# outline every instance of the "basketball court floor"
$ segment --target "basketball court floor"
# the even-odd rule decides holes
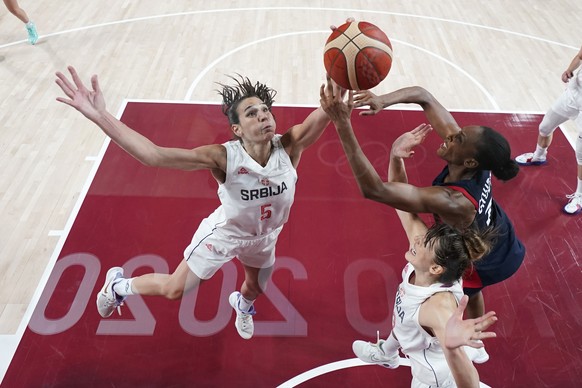
[[[433,11],[421,13],[420,2],[399,2],[378,12],[375,2],[358,2],[359,7],[312,8],[302,3],[277,9],[270,3],[253,10],[234,0],[231,8],[191,9],[181,1],[148,11],[127,2],[91,25],[119,19],[125,22],[82,31],[94,53],[102,40],[105,52],[139,56],[149,49],[174,55],[175,71],[141,63],[132,74],[113,56],[91,61],[67,50],[65,24],[75,25],[70,13],[43,36],[38,47],[26,47],[22,41],[0,45],[2,79],[14,87],[12,92],[1,91],[6,106],[16,112],[26,112],[11,99],[24,99],[20,83],[35,84],[42,97],[30,92],[29,98],[39,103],[27,114],[3,114],[7,132],[19,127],[19,120],[31,126],[33,116],[48,138],[31,132],[29,141],[3,140],[7,152],[3,198],[17,202],[18,179],[35,182],[51,195],[37,194],[36,204],[49,209],[18,211],[19,207],[3,201],[2,282],[0,289],[0,375],[2,387],[409,387],[411,378],[406,359],[396,371],[360,363],[350,349],[354,339],[375,340],[377,330],[383,337],[389,333],[394,296],[408,246],[393,209],[361,198],[333,126],[301,158],[295,204],[278,243],[276,269],[266,294],[256,302],[255,335],[250,341],[238,337],[227,295],[241,286],[243,271],[235,259],[197,290],[174,302],[152,297],[130,297],[119,314],[103,320],[96,311],[95,296],[109,267],[122,265],[126,274],[173,271],[199,222],[218,206],[216,183],[207,171],[184,172],[143,167],[73,111],[54,102],[58,92],[52,83],[54,70],[63,70],[61,57],[77,66],[85,79],[99,72],[109,107],[122,121],[162,146],[192,147],[231,139],[212,84],[237,71],[255,77],[256,60],[284,62],[288,70],[271,69],[264,78],[280,92],[274,110],[280,132],[304,119],[317,105],[321,74],[295,72],[296,66],[305,66],[297,52],[303,44],[319,47],[312,56],[320,55],[328,26],[351,16],[372,21],[386,29],[395,24],[402,28],[387,32],[395,43],[395,67],[376,92],[382,93],[411,84],[422,84],[440,96],[461,125],[480,124],[498,129],[510,142],[514,156],[531,150],[543,112],[560,92],[559,76],[581,44],[568,36],[569,14],[562,8],[527,7],[519,2],[500,16],[500,24],[477,2],[467,2],[474,12],[463,13],[461,2],[447,2],[459,22],[479,37],[472,44],[488,45],[482,24],[504,44],[514,42],[516,54],[544,47],[557,55],[543,59],[545,68],[529,59],[528,77],[539,74],[538,84],[523,85],[522,75],[507,76],[513,64],[525,59],[512,56],[495,70],[483,70],[485,62],[461,49],[465,45],[444,27],[459,28],[457,23],[427,19]],[[526,261],[514,277],[484,290],[487,310],[497,311],[496,338],[486,341],[490,361],[477,366],[483,387],[577,387],[582,378],[582,273],[580,269],[582,217],[563,215],[564,196],[574,191],[576,170],[572,130],[569,123],[556,133],[547,166],[523,168],[517,178],[505,183],[494,180],[494,197],[506,209],[527,249]],[[423,113],[409,106],[396,106],[374,117],[353,116],[354,127],[364,151],[383,177],[386,173],[390,145],[397,136],[425,121]],[[168,30],[185,21],[212,22],[216,37],[232,11],[241,17],[229,19],[230,26],[246,22],[254,44],[222,42],[207,49],[211,53],[192,68],[183,63],[182,51],[170,47]],[[410,183],[428,186],[444,164],[435,154],[440,140],[432,133],[407,164]],[[44,71],[18,81],[7,75],[16,70],[17,57],[35,56],[23,50],[51,51],[58,59]],[[20,153],[40,153],[53,148],[56,155],[38,177]],[[412,42],[422,22],[442,34],[439,47]],[[154,27],[164,47],[132,40],[134,34]],[[541,10],[563,23],[544,28],[533,22]],[[105,37],[116,29],[127,30],[114,48]],[[284,17],[308,21],[292,34]],[[52,242],[34,242],[40,222]],[[254,31],[256,18],[269,27],[268,33]],[[512,31],[507,13],[522,17]],[[259,41],[266,36],[283,40],[275,46]],[[12,233],[29,227],[17,244]],[[446,56],[453,47],[465,57]],[[43,178],[59,182],[61,188],[52,188]],[[403,22],[417,16],[416,28]],[[155,76],[163,77],[167,86],[160,87]],[[29,255],[37,258],[33,264],[23,264]],[[61,230],[50,223],[64,219]],[[283,45],[295,53],[284,57]],[[51,4],[44,12],[58,14]],[[498,59],[510,53],[491,52]],[[70,157],[83,154],[73,166]],[[95,16],[100,8],[87,4]],[[281,28],[270,26],[275,19]]]

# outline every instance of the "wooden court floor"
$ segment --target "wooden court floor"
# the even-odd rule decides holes
[[[114,3],[99,1],[19,2],[37,25],[41,38],[35,47],[26,44],[23,24],[4,9],[0,12],[0,161],[1,170],[0,193],[0,376],[4,375],[29,324],[69,236],[99,162],[106,138],[75,111],[54,101],[58,93],[53,74],[71,64],[77,67],[86,81],[93,72],[99,74],[111,113],[119,112],[125,99],[217,103],[216,82],[227,82],[226,75],[237,72],[270,84],[279,91],[276,103],[285,106],[317,106],[319,87],[325,77],[320,53],[331,24],[340,24],[349,16],[373,22],[385,30],[393,43],[395,55],[391,74],[373,91],[380,93],[415,84],[428,88],[452,111],[543,114],[563,88],[560,75],[580,46],[582,4],[576,1],[547,2],[459,1],[428,2],[420,1],[320,1],[315,7],[312,1],[232,1],[216,3],[183,0],[160,2],[150,0]],[[552,347],[553,361],[567,356],[579,361],[579,352],[563,353],[558,343],[580,344],[580,337],[569,337],[570,329],[580,324],[580,291],[570,276],[579,276],[577,234],[580,221],[574,218],[553,234],[546,229],[529,230],[552,254],[527,251],[552,265],[542,273],[531,267],[519,274],[535,281],[527,296],[507,291],[490,294],[491,304],[505,306],[511,298],[522,297],[531,301],[529,313],[508,308],[512,313],[503,323],[513,327],[503,335],[518,336],[521,354],[533,355],[538,347],[527,337],[514,334],[522,319],[529,319]],[[535,224],[533,208],[540,208],[546,222],[560,220],[560,200],[575,188],[572,157],[555,151],[554,160],[565,165],[553,173],[560,182],[546,189],[544,172],[523,171],[515,206],[529,210],[512,216]],[[528,151],[535,142],[535,125],[531,125],[513,139],[514,153]],[[570,298],[552,296],[546,285],[555,281],[564,286]],[[575,137],[575,128],[567,122],[562,147],[569,145]],[[558,374],[561,378],[580,377],[579,370],[564,367]],[[555,325],[554,318],[571,314],[565,329]],[[501,196],[511,195],[511,185],[498,186]],[[225,124],[219,115],[213,125],[224,130]],[[556,386],[558,380],[542,380],[546,386]],[[57,387],[60,381],[50,380],[43,384]],[[217,138],[210,135],[201,140],[212,143]],[[566,242],[567,251],[552,247]],[[546,371],[557,372],[551,362]],[[540,377],[546,372],[540,365]]]

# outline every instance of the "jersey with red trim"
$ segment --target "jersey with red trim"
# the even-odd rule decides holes
[[[297,172],[281,143],[281,135],[276,135],[272,140],[272,151],[266,166],[262,166],[249,156],[238,139],[224,143],[227,153],[227,164],[226,179],[224,183],[219,185],[218,195],[222,205],[215,212],[221,213],[221,217],[224,221],[216,225],[221,233],[238,238],[251,238],[267,234],[283,226],[288,219],[291,207],[294,201],[295,188],[297,180]]]
[[[486,170],[477,171],[474,176],[470,179],[453,182],[445,182],[445,178],[448,176],[449,172],[448,166],[445,166],[441,173],[434,179],[433,186],[443,186],[456,190],[460,192],[473,203],[477,211],[474,222],[478,228],[483,229],[488,227],[492,227],[496,228],[498,234],[495,245],[489,254],[477,262],[476,269],[489,269],[496,268],[505,264],[513,263],[516,265],[520,264],[525,254],[525,248],[517,237],[513,226],[509,218],[505,212],[492,197],[492,175],[490,171]],[[440,222],[438,216],[435,216],[435,221]]]

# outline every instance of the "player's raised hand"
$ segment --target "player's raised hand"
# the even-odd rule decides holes
[[[370,115],[374,115],[381,111],[384,107],[382,102],[378,96],[368,90],[363,90],[361,91],[356,91],[354,94],[354,107],[358,107],[369,106],[369,109],[360,112],[359,115],[363,116]]]
[[[72,82],[62,72],[56,72],[56,83],[68,98],[61,97],[57,97],[57,101],[64,103],[76,109],[92,121],[96,121],[102,112],[106,111],[106,106],[104,98],[98,82],[97,74],[91,77],[91,84],[92,90],[89,90],[83,83],[74,67],[68,65],[68,69],[71,75]]]
[[[353,107],[353,91],[348,91],[348,100],[344,101],[346,90],[338,85],[327,74],[327,84],[321,86],[320,91],[320,103],[322,108],[328,115],[331,120],[336,123],[343,120],[349,120]]]
[[[460,301],[455,313],[451,316],[447,323],[445,334],[446,335],[445,346],[450,349],[453,349],[464,345],[479,348],[485,346],[479,341],[487,338],[497,337],[494,332],[486,332],[484,331],[497,321],[497,317],[495,316],[495,312],[488,312],[480,318],[463,320],[462,317],[468,302],[468,296],[464,295]]]
[[[351,23],[355,22],[355,18],[351,17],[349,17],[346,19],[346,23]],[[330,29],[333,31],[337,29],[337,26],[333,25],[332,26],[331,24]]]
[[[405,158],[409,158],[413,156],[415,151],[412,149],[417,146],[423,142],[427,134],[432,130],[432,126],[428,124],[422,124],[410,131],[403,134],[397,138],[394,142],[392,146],[391,155],[396,157]]]

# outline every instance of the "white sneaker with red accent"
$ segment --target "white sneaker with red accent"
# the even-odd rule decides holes
[[[531,153],[525,153],[516,157],[515,160],[519,165],[526,166],[531,166],[529,165],[535,166],[542,165],[547,163],[546,156],[547,153],[540,157],[536,157],[535,158],[534,153],[529,152]]]
[[[573,194],[565,196],[569,199],[570,199],[568,203],[563,208],[564,212],[568,214],[573,215],[580,213],[582,210],[582,193],[575,193]]]

